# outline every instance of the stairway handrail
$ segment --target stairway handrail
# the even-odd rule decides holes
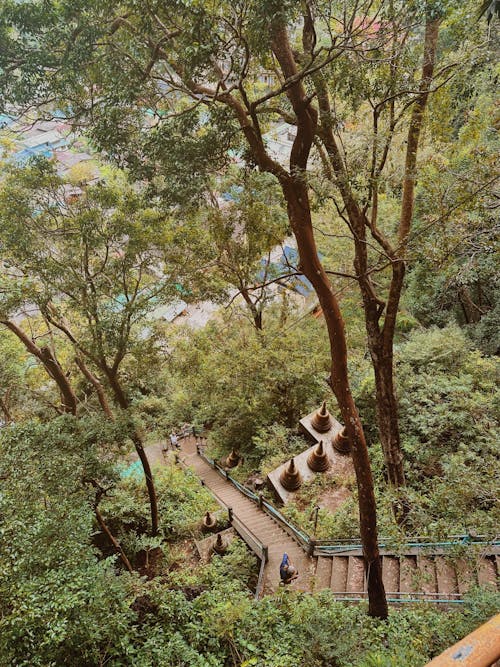
[[[242,484],[230,475],[227,471],[217,464],[217,462],[206,455],[198,445],[197,450],[198,455],[213,468],[224,478],[250,499],[257,504],[273,518],[283,525],[284,528],[292,532],[300,545],[310,548],[311,541],[310,536],[288,520],[269,502],[263,499]]]
[[[325,540],[317,540],[285,517],[274,505],[249,489],[233,477],[213,459],[206,455],[201,445],[197,445],[197,454],[236,488],[251,500],[256,503],[268,514],[282,525],[287,532],[291,532],[300,545],[312,555],[331,555],[339,551],[363,549],[360,537]],[[500,546],[500,539],[488,540],[486,535],[472,536],[468,534],[461,535],[450,535],[446,541],[432,542],[428,536],[416,536],[400,544],[396,538],[379,538],[379,548],[384,548],[389,545],[396,543],[402,548],[412,548],[438,547],[445,548],[463,545],[477,545]]]
[[[265,545],[255,534],[255,533],[236,517],[234,517],[232,509],[214,490],[210,489],[210,492],[221,506],[227,510],[230,524],[240,536],[247,545],[260,559],[260,563],[259,574],[254,597],[257,599],[260,597],[263,587],[264,581],[264,574],[265,566],[268,560],[268,545]],[[185,462],[176,455],[176,460],[183,468],[187,469]],[[258,546],[258,552],[253,549],[252,541]],[[203,459],[209,462],[208,457],[202,456]]]

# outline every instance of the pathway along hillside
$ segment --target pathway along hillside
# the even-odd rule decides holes
[[[179,439],[180,448],[179,459],[184,465],[191,467],[223,507],[232,507],[235,529],[240,523],[263,545],[268,547],[268,561],[265,566],[263,588],[264,595],[275,592],[280,584],[279,568],[283,553],[287,553],[299,572],[299,577],[289,585],[293,589],[310,592],[330,588],[338,599],[353,600],[366,599],[367,595],[362,554],[360,546],[317,557],[308,557],[302,547],[275,521],[254,502],[244,495],[197,454],[197,445],[195,437],[189,436]],[[381,548],[383,578],[389,602],[420,600],[451,603],[459,602],[470,587],[477,584],[494,588],[498,588],[500,572],[500,545],[496,543],[492,545],[479,545],[480,551],[473,560],[463,558],[450,560],[448,550],[440,545],[416,546],[410,547],[397,554]],[[165,463],[162,447],[160,443],[147,447],[147,453],[152,465],[161,465]]]
[[[192,468],[208,488],[223,505],[232,508],[234,517],[252,532],[259,542],[268,547],[268,560],[264,572],[264,593],[272,593],[278,588],[280,580],[279,573],[279,567],[284,552],[288,553],[290,559],[299,572],[299,577],[289,585],[293,589],[312,592],[314,567],[314,560],[307,557],[302,549],[284,530],[253,502],[241,493],[227,481],[197,454],[195,437],[187,437],[180,440],[181,449],[180,456],[183,463]]]

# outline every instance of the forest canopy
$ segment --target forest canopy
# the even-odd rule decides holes
[[[0,0],[0,664],[21,666],[106,665],[417,667],[498,612],[498,556],[486,555],[494,583],[485,579],[483,554],[498,548],[499,283],[498,256],[498,2],[431,0],[241,0],[140,2]],[[298,533],[331,545],[350,539],[359,550],[364,594],[349,605],[331,589],[319,590],[320,557],[305,548],[311,580],[301,568],[296,585],[278,588],[277,546],[268,550],[269,566],[235,522],[197,466],[201,453],[233,478],[232,486],[262,507],[269,502]],[[448,605],[429,603],[428,580],[420,581],[420,604],[395,599],[384,563],[404,557],[406,544],[447,544],[446,566],[473,568],[467,593],[456,584]],[[311,447],[298,423],[325,402],[348,450],[342,467],[303,483],[280,505],[267,476]],[[207,557],[207,520],[232,542]]]

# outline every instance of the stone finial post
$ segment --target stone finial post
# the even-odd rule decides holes
[[[292,458],[287,466],[285,467],[280,476],[280,482],[284,488],[288,491],[295,491],[301,486],[302,482],[302,477],[300,473],[296,467],[294,459]]]
[[[311,426],[318,432],[323,433],[329,431],[332,426],[332,420],[329,412],[326,407],[326,401],[323,401],[322,405],[312,418],[311,422]]]
[[[330,462],[327,455],[323,445],[322,439],[318,444],[313,450],[310,454],[307,459],[307,464],[310,469],[314,472],[323,472],[327,470],[330,466]]]

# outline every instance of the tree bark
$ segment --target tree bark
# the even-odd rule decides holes
[[[103,495],[105,495],[105,489],[93,479],[86,479],[83,481],[90,483],[95,489],[95,500],[93,504],[95,515],[98,523],[102,531],[108,538],[119,555],[127,570],[132,573],[133,569],[123,549],[116,538],[115,538],[106,524],[98,506]]]
[[[4,415],[5,421],[6,426],[12,422],[12,415],[9,408],[9,397],[10,389],[8,389],[4,397],[0,397],[0,407]]]
[[[373,363],[375,378],[377,424],[379,431],[389,483],[396,488],[402,487],[406,484],[403,465],[403,455],[401,449],[398,413],[398,404],[394,384],[393,353],[391,344],[387,350],[378,344],[371,344],[370,349],[371,357],[376,359]]]
[[[263,328],[262,311],[257,308],[252,300],[251,296],[249,295],[248,290],[243,287],[240,288],[240,292],[248,307],[252,316],[254,326],[257,331],[262,331]]]
[[[350,442],[353,461],[357,481],[361,538],[365,563],[369,603],[369,615],[385,619],[388,613],[378,545],[376,510],[374,487],[368,451],[361,421],[350,389],[347,365],[347,348],[344,323],[337,300],[334,295],[330,282],[319,259],[314,239],[309,209],[307,188],[301,183],[290,184],[285,195],[287,201],[291,224],[297,241],[302,271],[312,284],[318,297],[324,316],[329,336],[332,366],[331,371],[331,383],[345,426],[345,430]]]
[[[142,465],[145,477],[150,506],[152,531],[153,536],[157,535],[159,531],[159,519],[157,497],[151,467],[144,448],[142,436],[138,429],[134,426],[130,436]],[[130,407],[130,403],[120,383],[116,373],[107,366],[103,370],[105,371],[110,385],[118,404],[122,410],[126,410]]]
[[[358,490],[361,541],[362,541],[369,602],[369,615],[385,619],[388,614],[378,543],[375,494],[368,451],[361,421],[350,389],[347,365],[347,347],[344,324],[338,303],[327,275],[319,258],[313,232],[309,197],[305,174],[310,151],[316,131],[317,114],[311,107],[302,84],[298,82],[289,88],[287,93],[297,118],[297,134],[292,147],[290,161],[290,174],[278,176],[286,200],[289,220],[296,239],[300,257],[300,269],[313,285],[323,311],[329,337],[331,357],[331,382],[350,443]],[[274,30],[272,45],[273,51],[286,78],[294,76],[297,70],[285,27]]]
[[[440,19],[427,20],[424,41],[424,52],[419,93],[414,103],[409,125],[398,237],[400,246],[398,251],[376,226],[376,191],[374,197],[372,219],[367,219],[350,187],[348,175],[332,130],[332,113],[327,86],[320,72],[313,77],[317,93],[321,123],[318,134],[325,148],[330,164],[326,169],[326,176],[336,184],[340,191],[355,243],[355,265],[364,307],[368,346],[374,368],[377,411],[377,422],[389,481],[396,489],[405,485],[398,417],[398,404],[394,386],[393,348],[396,320],[405,272],[405,253],[412,221],[415,197],[416,165],[421,130],[434,70]],[[391,262],[392,275],[387,303],[378,298],[369,271],[366,232],[367,228]],[[383,326],[380,321],[385,310]]]
[[[13,322],[9,320],[0,320],[4,325],[16,335],[30,353],[37,357],[43,364],[48,374],[56,383],[60,391],[64,411],[71,414],[76,415],[77,409],[77,399],[69,381],[60,365],[48,347],[39,347]]]
[[[458,291],[459,298],[465,317],[467,324],[473,323],[474,324],[478,323],[485,311],[475,304],[471,297],[469,289],[465,286],[461,286]]]
[[[102,410],[110,420],[114,421],[115,419],[114,415],[110,407],[103,387],[98,378],[94,376],[81,357],[77,356],[75,358],[75,362],[87,380],[92,384],[96,391]]]
[[[96,518],[101,529],[106,535],[113,545],[115,549],[119,554],[122,561],[129,572],[132,573],[133,571],[131,564],[121,546],[109,529],[104,520],[96,503],[94,507]]]

